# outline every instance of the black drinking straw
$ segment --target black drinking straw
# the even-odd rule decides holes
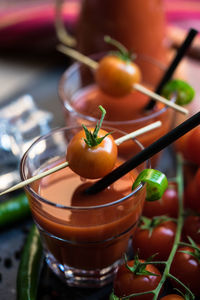
[[[189,48],[194,38],[198,32],[198,31],[192,28],[193,29],[190,29],[184,41],[179,48],[175,56],[164,75],[161,79],[155,91],[155,93],[160,94],[162,90],[164,85],[169,81],[178,65],[185,54]],[[153,108],[155,104],[155,100],[151,99],[145,108],[147,110],[149,110]]]
[[[200,111],[176,127],[140,152],[115,169],[107,175],[88,188],[86,191],[89,194],[94,194],[101,191],[136,167],[159,152],[182,136],[195,127],[200,124]]]

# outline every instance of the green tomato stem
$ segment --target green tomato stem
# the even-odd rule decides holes
[[[182,246],[186,246],[194,249],[198,251],[199,251],[199,249],[197,245],[196,247],[190,244],[191,243],[179,242],[179,245]]]
[[[151,261],[147,263],[148,265],[153,264],[151,265],[158,264],[165,264],[166,266],[167,262],[165,261]]]
[[[176,277],[171,274],[168,274],[168,277],[174,280],[180,284],[180,285],[184,287],[184,288],[188,293],[188,294],[192,297],[190,298],[194,300],[195,298],[195,297],[191,291],[187,286],[182,283],[182,281],[181,281]]]
[[[112,38],[111,37],[106,35],[104,38],[104,40],[105,42],[110,44],[116,47],[121,53],[121,54],[126,56],[128,53],[128,51],[126,47],[118,41]]]
[[[106,114],[106,111],[100,104],[99,109],[100,109],[102,113],[101,118],[97,127],[97,135],[102,125],[104,118]]]
[[[84,140],[87,145],[92,148],[92,147],[96,146],[101,143],[104,138],[110,134],[110,133],[105,134],[103,137],[99,138],[98,137],[98,133],[102,125],[104,117],[105,117],[106,111],[100,104],[99,109],[100,109],[102,113],[99,123],[98,121],[93,132],[89,131],[87,127],[83,124],[82,123],[83,130],[84,128],[86,138]]]
[[[184,220],[183,217],[184,208],[183,207],[183,194],[184,190],[183,175],[183,168],[182,166],[183,162],[182,158],[179,154],[177,157],[177,173],[176,180],[178,187],[178,193],[179,209],[177,221],[177,227],[173,246],[167,261],[166,260],[166,265],[164,270],[162,276],[161,280],[155,290],[155,294],[153,298],[153,300],[159,299],[158,298],[158,296],[165,281],[166,281],[167,277],[171,277],[172,279],[172,276],[170,273],[170,268],[174,257],[180,242],[182,229]],[[182,287],[183,285],[187,291],[193,296],[192,292],[182,283]],[[179,282],[174,276],[173,279]]]
[[[131,295],[119,298],[119,300],[130,300],[130,297],[134,297],[147,294],[155,294],[154,290],[150,291],[143,292],[132,294]]]

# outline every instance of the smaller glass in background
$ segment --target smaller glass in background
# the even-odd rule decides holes
[[[5,105],[0,108],[0,155],[1,159],[0,166],[0,192],[8,188],[14,184],[20,181],[19,168],[20,159],[29,146],[37,137],[46,133],[50,130],[51,126],[51,122],[53,117],[51,113],[45,111],[39,110],[35,104],[34,99],[29,95],[25,95]]]

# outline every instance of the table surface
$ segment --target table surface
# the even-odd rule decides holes
[[[0,85],[3,87],[0,96],[0,104],[27,93],[31,94],[35,100],[39,108],[50,111],[54,114],[53,127],[59,127],[64,125],[64,120],[62,114],[60,102],[57,93],[57,88],[60,77],[65,68],[65,64],[47,61],[37,63],[31,62],[31,64],[26,62],[22,65],[20,61],[11,60],[10,56],[6,56],[0,59]],[[0,234],[0,300],[16,300],[16,278],[20,255],[22,249],[31,224],[33,220],[29,219],[16,226],[2,230]],[[58,279],[52,273],[45,264],[40,282],[39,293],[38,299],[44,300],[58,299],[83,300],[100,300],[107,299],[112,288],[111,284],[102,289],[88,290],[68,288]],[[200,62],[191,58],[187,58],[184,68],[184,72],[188,81],[196,90],[197,95],[193,104],[190,108],[192,114],[199,109],[199,105],[200,87],[198,78],[200,74]],[[163,170],[167,170],[171,176],[174,171],[170,169],[173,164],[172,160],[169,168],[168,162],[171,158],[171,148],[164,155],[162,166]]]

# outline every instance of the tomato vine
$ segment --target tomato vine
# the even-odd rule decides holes
[[[167,279],[172,279],[177,283],[184,288],[187,299],[195,300],[195,296],[191,290],[180,280],[178,278],[171,274],[170,269],[175,255],[179,246],[184,245],[182,244],[189,246],[195,250],[200,251],[198,247],[194,242],[190,240],[190,244],[181,242],[181,235],[184,222],[184,214],[183,199],[184,189],[183,166],[183,161],[182,156],[178,154],[177,157],[177,168],[175,180],[177,184],[178,188],[178,192],[179,210],[177,220],[177,227],[174,242],[169,256],[166,261],[151,261],[153,262],[148,261],[148,264],[163,264],[164,268],[161,279],[156,288],[152,290],[139,293],[134,293],[127,296],[122,297],[118,298],[113,292],[111,295],[110,300],[119,300],[117,299],[124,300],[133,299],[134,297],[149,294],[153,294],[152,300],[157,300],[163,287],[163,286]]]

